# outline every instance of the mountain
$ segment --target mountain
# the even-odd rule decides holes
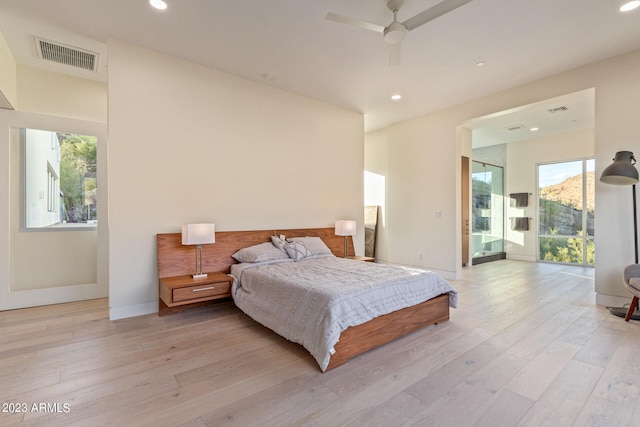
[[[580,208],[582,204],[583,193],[582,188],[582,175],[577,175],[566,179],[562,182],[544,187],[540,189],[540,198],[548,200],[556,201],[562,204],[575,207]],[[593,211],[595,206],[595,172],[587,172],[587,211]]]

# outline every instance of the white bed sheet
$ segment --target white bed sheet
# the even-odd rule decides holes
[[[322,371],[327,369],[334,345],[338,342],[340,333],[349,327],[359,325],[379,316],[423,302],[442,294],[449,293],[449,306],[457,307],[457,292],[449,283],[433,272],[410,268],[350,260],[329,255],[297,261],[287,260],[263,263],[242,263],[231,266],[231,273],[235,280],[232,287],[232,296],[237,306],[253,319],[291,341],[303,345],[317,361]]]

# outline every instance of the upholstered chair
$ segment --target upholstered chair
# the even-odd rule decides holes
[[[632,301],[625,317],[625,321],[628,322],[634,312],[637,308],[640,295],[640,264],[631,264],[624,269],[624,284],[626,288],[633,296]]]

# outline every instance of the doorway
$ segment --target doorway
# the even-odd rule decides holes
[[[472,161],[472,264],[477,264],[507,258],[504,249],[504,173],[502,167],[482,162]]]

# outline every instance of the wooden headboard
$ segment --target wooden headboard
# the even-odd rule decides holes
[[[283,234],[287,237],[302,237],[307,236],[320,237],[334,254],[340,257],[344,256],[344,237],[335,235],[335,228],[325,228],[280,230],[235,231],[215,232],[215,244],[202,245],[202,272],[222,272],[229,273],[231,264],[238,263],[230,256],[240,249],[257,244],[271,241],[271,236]],[[195,273],[195,247],[182,245],[181,233],[164,233],[157,235],[158,274],[160,278],[185,275]],[[348,237],[348,254],[354,255],[353,239]]]

